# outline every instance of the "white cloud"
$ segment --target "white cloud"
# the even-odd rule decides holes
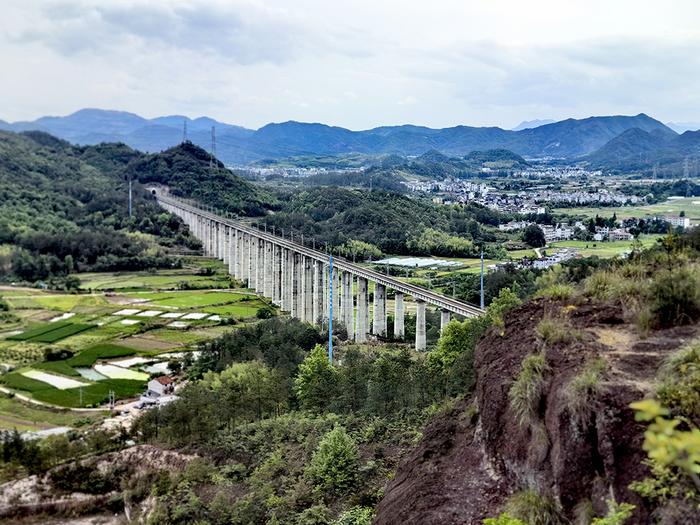
[[[646,112],[664,120],[699,120],[700,92],[694,89],[700,79],[700,4],[690,0],[667,1],[662,8],[656,1],[555,0],[468,2],[457,0],[436,0],[429,3],[400,0],[333,2],[318,0],[122,0],[66,0],[35,2],[5,0],[0,25],[0,66],[5,74],[0,86],[3,109],[0,118],[11,120],[71,112],[84,106],[130,110],[147,116],[176,113],[201,114],[253,127],[289,119],[324,122],[356,128],[407,122],[437,126],[460,124],[509,126],[525,119],[581,117],[593,114]]]

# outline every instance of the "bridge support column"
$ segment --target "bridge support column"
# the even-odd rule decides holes
[[[340,286],[339,269],[334,268],[332,276],[329,276],[333,292],[332,300],[333,318],[334,321],[341,319],[340,306]]]
[[[291,309],[291,316],[301,320],[302,318],[302,285],[303,278],[301,254],[290,251],[291,258],[290,275]]]
[[[416,328],[415,335],[416,333],[415,347],[417,351],[426,351],[426,303],[421,300],[416,300]]]
[[[312,312],[312,322],[315,324],[319,324],[323,322],[324,288],[324,265],[321,261],[316,261],[312,263],[313,265],[313,289]]]
[[[236,267],[237,259],[237,246],[236,231],[232,228],[228,228],[228,256],[229,274],[236,278],[237,278],[237,271]]]
[[[367,342],[368,303],[368,283],[367,279],[358,276],[357,281],[357,310],[355,324],[355,342]]]
[[[354,338],[354,307],[353,284],[353,276],[348,272],[342,272],[342,285],[343,289],[342,294],[342,321],[346,328],[349,340]]]
[[[257,248],[255,244],[256,239],[252,235],[248,235],[247,243],[248,255],[248,288],[255,290],[256,286],[256,270],[255,272],[257,257]]]
[[[264,240],[256,238],[255,243],[257,252],[256,269],[256,285],[255,289],[256,293],[263,294],[264,290],[265,268],[265,259]]]
[[[229,260],[229,227],[225,225],[221,225],[222,233],[222,240],[221,244],[222,248],[221,257],[224,263],[224,264],[228,266]]]
[[[215,244],[215,228],[213,220],[207,219],[207,227],[208,249],[208,254],[211,258],[215,256],[215,252],[214,248]]]
[[[304,315],[303,320],[308,323],[314,323],[315,321],[313,315],[314,287],[313,283],[314,279],[314,261],[308,257],[304,257]]]
[[[404,322],[404,294],[400,292],[395,292],[394,313],[394,338],[399,339],[403,339],[405,335]]]
[[[267,241],[263,241],[264,249],[264,278],[263,295],[269,299],[273,299],[273,283],[274,279],[273,272],[273,247],[271,242]]]
[[[373,334],[380,336],[386,336],[386,286],[375,282],[374,295],[373,324]]]
[[[273,248],[273,302],[281,306],[282,304],[282,269],[283,265],[282,258],[282,250],[280,246],[274,243]]]
[[[441,311],[441,333],[443,333],[447,325],[449,324],[451,317],[450,311],[443,309]]]
[[[223,259],[223,225],[215,221],[216,243],[216,258],[220,260]]]
[[[238,255],[238,269],[239,279],[244,282],[247,287],[248,279],[248,270],[247,247],[246,236],[242,231],[238,235],[239,252]]]

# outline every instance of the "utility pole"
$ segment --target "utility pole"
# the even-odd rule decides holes
[[[331,365],[333,361],[333,259],[332,255],[329,255],[329,277],[328,281],[329,285],[329,311],[330,309],[329,318],[329,344],[328,357]]]
[[[480,306],[482,310],[485,308],[484,289],[484,253],[482,247],[481,254],[481,262],[480,285]]]

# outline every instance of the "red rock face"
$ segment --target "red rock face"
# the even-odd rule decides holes
[[[422,443],[404,459],[378,508],[375,524],[481,524],[484,518],[498,514],[509,495],[522,489],[533,489],[556,500],[567,517],[572,518],[575,505],[589,499],[598,513],[605,513],[605,501],[611,497],[637,505],[632,523],[650,523],[650,510],[636,493],[629,490],[629,484],[648,475],[642,448],[644,426],[636,422],[629,404],[650,394],[660,363],[695,335],[696,326],[682,327],[653,333],[646,339],[640,340],[634,327],[624,322],[622,310],[618,307],[582,302],[573,305],[536,299],[509,313],[503,330],[492,329],[479,344],[475,356],[477,379],[475,391],[449,413],[437,417],[426,427]],[[543,350],[549,370],[545,375],[544,391],[536,411],[535,424],[520,425],[510,407],[508,393],[525,357]],[[606,364],[604,389],[590,408],[590,416],[586,422],[573,418],[567,407],[565,388],[589,359],[602,357]],[[544,316],[563,319],[578,336],[570,341],[546,344],[537,336],[536,327]]]

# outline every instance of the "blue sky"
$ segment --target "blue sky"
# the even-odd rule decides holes
[[[316,121],[358,129],[382,125],[410,123],[439,127],[461,124],[512,127],[522,120],[645,112],[664,121],[700,121],[700,2],[689,0],[648,1],[644,0],[503,0],[473,1],[352,0],[340,2],[313,0],[140,1],[120,0],[68,0],[46,1],[4,0],[0,21],[1,119],[14,120],[69,113],[85,106],[133,111],[147,117],[170,114],[203,115],[255,128],[267,123],[289,120]]]

